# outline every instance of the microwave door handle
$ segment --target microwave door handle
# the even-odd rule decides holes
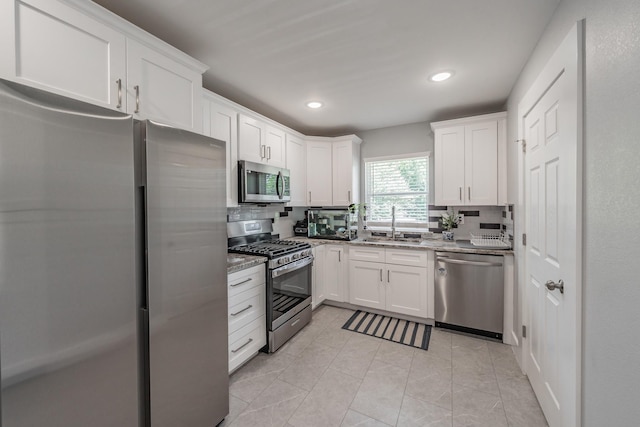
[[[282,180],[282,172],[280,171],[279,170],[277,175],[276,182],[276,193],[279,199],[283,199],[283,195],[280,189],[280,184]]]

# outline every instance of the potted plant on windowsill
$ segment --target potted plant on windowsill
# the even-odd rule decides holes
[[[442,214],[442,217],[440,221],[443,229],[442,236],[443,240],[450,241],[454,241],[454,233],[452,229],[458,226],[459,220],[458,214],[456,214],[453,210],[450,212],[448,211]]]

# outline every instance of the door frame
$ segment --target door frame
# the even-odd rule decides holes
[[[583,167],[584,85],[584,33],[585,23],[582,19],[576,23],[543,68],[518,105],[517,113],[518,133],[518,190],[517,214],[519,229],[516,235],[515,255],[518,261],[518,301],[520,317],[518,357],[521,363],[522,370],[526,373],[528,370],[526,354],[528,343],[527,338],[522,337],[522,326],[526,324],[529,314],[526,287],[526,277],[528,270],[526,259],[526,249],[522,236],[527,233],[526,226],[526,197],[525,192],[526,154],[522,147],[523,141],[526,148],[524,118],[545,94],[547,90],[563,73],[576,87],[575,98],[577,126],[576,132],[577,140],[577,165],[576,236],[576,264],[575,268],[576,286],[575,300],[576,308],[576,347],[575,374],[576,378],[575,391],[576,411],[575,415],[576,425],[581,425],[582,387],[582,362],[583,358],[582,329],[583,286],[582,273],[583,247],[582,243],[583,223],[583,189],[582,185]]]

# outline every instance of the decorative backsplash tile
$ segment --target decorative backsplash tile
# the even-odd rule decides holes
[[[471,233],[478,234],[499,234],[503,223],[502,213],[505,208],[502,206],[473,206],[457,207],[437,206],[429,205],[429,231],[440,234],[443,230],[439,222],[442,214],[448,211],[454,211],[455,213],[464,215],[464,224],[459,224],[454,230],[456,237],[462,239],[469,238]]]

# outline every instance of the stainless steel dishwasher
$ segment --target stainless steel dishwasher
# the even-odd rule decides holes
[[[435,285],[435,314],[436,326],[502,339],[503,331],[504,301],[504,269],[502,256],[444,252],[436,252]]]

